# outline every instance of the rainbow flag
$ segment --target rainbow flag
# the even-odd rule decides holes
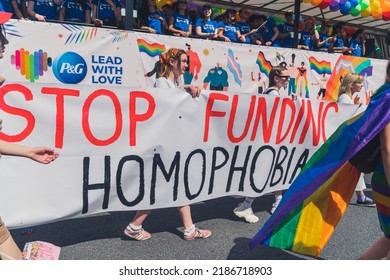
[[[264,73],[268,78],[270,72],[272,69],[272,64],[267,60],[266,59],[263,52],[259,51],[256,62],[258,64],[260,72]]]
[[[276,52],[276,56],[277,60],[282,61],[280,60],[284,59],[284,56],[278,52]]]
[[[364,76],[372,76],[372,71],[371,60],[368,58],[361,57],[347,56],[341,55],[338,59],[333,68],[333,70],[329,78],[327,85],[327,93],[324,100],[333,102],[337,100],[338,96],[338,90],[340,86],[342,77],[343,77],[349,73],[356,73],[360,74]],[[366,86],[364,90],[369,90]]]
[[[327,61],[321,60],[323,61],[319,61],[314,57],[309,57],[309,59],[310,69],[315,71],[319,74],[321,74],[325,73],[330,75],[331,73],[331,63]]]
[[[138,47],[140,52],[143,52],[147,54],[152,57],[158,56],[162,54],[165,50],[166,49],[164,44],[152,43],[148,43],[146,40],[142,39],[137,39],[137,41]]]
[[[379,88],[376,94],[372,97],[371,102],[366,111],[342,124],[335,132],[311,158],[285,194],[277,209],[260,230],[250,241],[249,246],[253,248],[261,244],[289,250],[308,255],[318,256],[328,240],[346,209],[349,201],[352,196],[361,173],[347,161],[379,133],[390,121],[390,82]]]
[[[242,78],[242,71],[241,66],[235,59],[233,51],[229,48],[228,50],[227,67],[232,74],[236,83],[241,86]]]

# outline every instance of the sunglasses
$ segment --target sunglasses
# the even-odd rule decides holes
[[[278,75],[278,77],[287,79],[288,81],[291,77],[288,75]]]

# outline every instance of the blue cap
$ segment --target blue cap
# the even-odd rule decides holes
[[[207,3],[203,5],[202,10],[208,9],[212,9],[212,6],[208,3]]]
[[[237,12],[237,11],[231,8],[227,9],[226,12],[227,14],[232,13],[236,14]]]

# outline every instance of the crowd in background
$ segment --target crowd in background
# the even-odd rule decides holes
[[[134,28],[147,32],[185,37],[195,37],[203,39],[289,48],[293,47],[294,29],[294,15],[292,11],[285,11],[284,20],[280,23],[272,16],[268,16],[259,11],[252,11],[245,7],[238,10],[229,8],[222,14],[215,11],[221,11],[207,2],[201,8],[189,7],[187,0],[178,0],[170,4],[165,4],[158,10],[155,0],[139,0],[134,2],[134,7],[137,12],[137,17],[134,22]],[[120,10],[125,8],[125,0],[0,0],[0,11],[13,12],[13,18],[41,21],[62,21],[122,28],[125,20]],[[363,29],[359,29],[350,34],[345,33],[345,24],[341,22],[333,24],[324,19],[317,25],[315,17],[308,17],[299,23],[298,44],[296,48],[315,51],[336,52],[357,56],[365,56],[366,35]],[[372,57],[381,58],[382,54],[380,48],[375,48]]]

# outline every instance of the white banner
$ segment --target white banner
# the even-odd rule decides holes
[[[260,60],[258,47],[164,37],[84,27],[85,34],[72,38],[69,25],[61,25],[11,21],[7,27],[9,43],[5,56],[1,61],[2,73],[8,80],[0,89],[0,116],[4,121],[1,139],[33,146],[42,145],[53,147],[60,153],[60,158],[50,165],[44,166],[23,158],[3,157],[0,172],[2,187],[0,199],[0,212],[9,227],[23,227],[106,211],[133,210],[178,206],[230,195],[243,195],[258,196],[277,190],[286,189],[310,157],[340,124],[365,108],[305,98],[294,101],[290,98],[259,95],[249,85],[250,67],[267,70]],[[241,87],[237,87],[240,74],[234,75],[229,68],[220,68],[228,73],[228,91],[204,90],[199,98],[194,99],[183,91],[151,88],[154,77],[146,75],[155,62],[153,52],[169,41],[179,44],[191,43],[191,49],[207,48],[220,54],[210,56],[209,64],[204,63],[201,54],[202,68],[193,75],[194,83],[207,83],[207,90],[217,80],[209,67],[217,67],[216,58],[235,52],[234,61],[247,61],[256,47],[255,57],[259,62],[242,63]],[[141,45],[146,43],[138,39],[151,41],[144,51]],[[383,61],[377,61],[379,70],[383,66]],[[275,49],[265,48],[264,54]],[[237,53],[243,54],[242,58],[236,58]]]

